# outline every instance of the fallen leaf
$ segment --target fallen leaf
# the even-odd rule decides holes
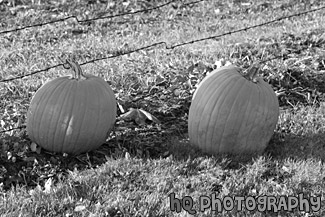
[[[121,103],[121,100],[117,100],[117,104],[121,112],[124,113],[125,111]]]
[[[46,193],[50,193],[51,192],[52,184],[52,178],[50,178],[46,180],[44,187],[45,188],[44,191]]]
[[[148,112],[141,109],[135,109],[131,108],[127,113],[121,115],[120,117],[122,120],[129,121],[134,121],[139,125],[145,125],[145,122],[147,119],[156,123],[159,124],[160,122],[157,118]]]
[[[37,150],[37,144],[33,142],[32,142],[30,146],[32,152],[36,152]]]
[[[156,117],[152,115],[148,112],[141,109],[138,110],[143,113],[143,115],[144,113],[146,117],[150,120],[154,122],[159,124],[160,122]]]
[[[128,160],[130,159],[130,155],[127,151],[125,154],[125,159]]]
[[[76,212],[80,212],[86,209],[87,208],[83,205],[77,205],[74,210]]]

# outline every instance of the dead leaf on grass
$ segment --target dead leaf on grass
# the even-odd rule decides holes
[[[74,210],[76,212],[80,212],[86,209],[86,206],[82,205],[77,205]]]
[[[40,154],[41,150],[41,147],[39,146],[34,142],[32,142],[30,146],[30,148],[32,152],[36,152],[36,153]]]
[[[139,125],[145,125],[146,120],[149,120],[154,122],[158,124],[161,122],[154,116],[148,112],[141,109],[135,109],[131,108],[131,110],[126,113],[121,115],[120,117],[122,120],[129,121],[134,121]]]

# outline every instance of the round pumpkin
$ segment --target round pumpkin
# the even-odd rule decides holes
[[[63,66],[73,69],[73,75],[57,78],[46,83],[36,92],[31,101],[27,116],[27,132],[31,140],[43,148],[49,151],[74,154],[78,154],[96,149],[104,143],[108,135],[115,123],[117,112],[117,105],[114,93],[107,82],[99,77],[87,74],[83,74],[79,65],[75,62],[67,60],[67,65]]]
[[[272,136],[278,120],[279,114],[279,106],[277,97],[271,86],[261,78],[256,76],[258,69],[254,67],[244,76],[241,69],[233,65],[218,68],[205,77],[199,85],[193,96],[189,112],[188,127],[189,136],[191,144],[198,147],[204,152],[215,154],[229,153],[230,154],[253,153],[259,153],[263,152]]]

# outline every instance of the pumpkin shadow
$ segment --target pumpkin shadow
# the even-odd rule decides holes
[[[265,150],[264,154],[269,156],[276,160],[282,161],[280,160],[291,159],[299,160],[314,159],[324,161],[325,159],[325,145],[323,141],[325,141],[325,134],[313,134],[300,136],[292,134],[288,134],[284,135],[280,133],[275,133],[272,138]]]
[[[242,167],[243,165],[248,164],[253,162],[255,158],[257,158],[262,155],[264,154],[262,153],[256,153],[234,154],[213,154],[204,152],[199,148],[195,146],[191,145],[188,139],[185,139],[174,142],[171,143],[170,148],[170,152],[173,156],[173,158],[177,161],[185,161],[188,159],[204,158],[208,158],[214,160],[218,163],[221,163],[225,169],[238,169]]]
[[[170,146],[170,153],[172,153],[175,160],[185,161],[189,158],[193,159],[198,158],[210,158],[214,159],[218,162],[227,161],[227,166],[224,168],[231,169],[240,169],[243,165],[252,163],[255,159],[261,156],[282,162],[288,159],[300,160],[313,159],[325,161],[325,143],[322,141],[325,141],[325,134],[315,134],[300,136],[289,134],[284,135],[281,133],[275,132],[263,153],[239,154],[222,154],[214,155],[210,153],[205,153],[201,151],[198,147],[194,147],[188,140],[181,140],[176,142],[172,142]]]

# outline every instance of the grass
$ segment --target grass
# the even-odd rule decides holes
[[[173,49],[166,49],[160,45],[153,48],[114,58],[82,65],[83,70],[103,78],[110,83],[123,109],[140,108],[154,115],[162,122],[158,125],[150,122],[140,126],[132,122],[127,122],[119,118],[110,137],[100,148],[86,154],[72,156],[32,150],[31,143],[24,129],[0,133],[0,216],[191,216],[186,212],[171,211],[170,201],[174,192],[177,199],[189,196],[193,199],[193,210],[197,210],[196,216],[210,216],[215,213],[209,209],[200,213],[198,203],[200,196],[211,196],[215,193],[219,199],[228,196],[257,197],[267,195],[271,197],[296,196],[300,194],[310,201],[317,196],[319,200],[320,208],[317,212],[306,212],[307,207],[290,211],[224,210],[215,216],[324,216],[325,175],[323,162],[325,158],[324,137],[324,94],[323,75],[325,71],[324,54],[325,45],[324,10],[315,12],[211,40],[206,40]],[[320,1],[310,5],[303,1],[268,1],[230,1],[223,3],[216,1],[205,1],[184,7],[179,3],[174,3],[159,10],[78,24],[74,19],[0,35],[0,80],[28,74],[60,63],[59,58],[74,57],[80,63],[164,41],[169,46],[254,25],[280,17],[322,6]],[[286,58],[280,58],[266,62],[262,67],[261,76],[270,83],[276,92],[283,92],[279,99],[281,113],[274,135],[264,153],[258,156],[232,156],[228,155],[212,156],[201,152],[189,144],[187,132],[187,118],[191,97],[196,86],[206,74],[220,62],[226,61],[245,67],[283,53]],[[17,0],[15,7],[3,0],[0,4],[0,31],[74,15],[82,19],[128,12],[162,4],[158,1],[129,1],[122,4],[112,1],[82,1],[78,3],[65,1],[53,1],[49,3],[33,4]],[[25,124],[29,103],[36,90],[47,81],[69,73],[60,66],[47,71],[0,84],[1,102],[0,106],[1,130],[18,127]]]

